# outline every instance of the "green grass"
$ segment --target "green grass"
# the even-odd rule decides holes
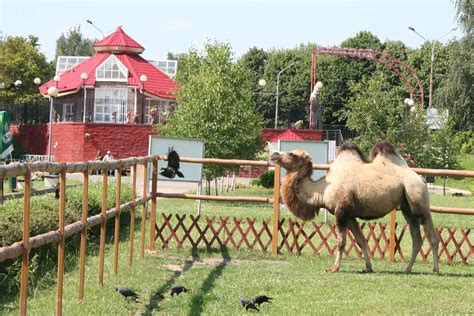
[[[412,276],[402,274],[407,262],[390,263],[379,259],[373,259],[375,274],[367,275],[357,273],[363,266],[363,261],[353,257],[343,259],[341,270],[338,274],[329,274],[324,271],[332,264],[333,258],[325,255],[317,256],[303,255],[299,257],[290,255],[285,252],[275,258],[268,253],[257,251],[221,251],[217,249],[195,252],[188,248],[177,250],[173,244],[169,250],[160,250],[155,254],[147,254],[143,260],[136,255],[133,267],[128,268],[128,226],[121,227],[121,238],[118,276],[113,275],[112,229],[108,230],[104,286],[98,287],[97,275],[98,271],[97,238],[90,242],[86,266],[86,285],[85,302],[77,304],[78,270],[78,247],[74,245],[67,251],[63,311],[66,315],[118,315],[141,314],[191,315],[205,314],[213,315],[246,313],[238,304],[239,293],[249,296],[265,293],[275,298],[275,303],[261,306],[261,313],[278,315],[309,314],[464,314],[471,312],[474,295],[472,288],[474,274],[471,265],[448,265],[445,258],[441,262],[441,276],[431,276],[432,264],[417,260]],[[28,310],[32,315],[49,315],[55,311],[56,285],[55,261],[52,257],[50,267],[30,278]],[[262,219],[271,217],[273,207],[269,204],[249,203],[224,203],[203,201],[201,215],[255,217]],[[192,200],[158,199],[158,212],[184,214],[196,214],[196,202]],[[474,228],[474,217],[458,215],[434,214],[435,226],[449,226]],[[473,198],[432,196],[432,204],[449,206],[472,207]],[[18,295],[0,295],[0,314],[13,315],[18,313]],[[125,285],[139,292],[141,296],[140,303],[129,302],[114,291],[116,285]],[[272,196],[272,189],[238,189],[228,195],[253,196]],[[193,291],[171,299],[168,294],[170,286],[180,283]],[[411,247],[411,238],[404,238],[403,247]],[[140,236],[136,236],[135,249],[138,254]],[[283,212],[282,217],[290,218],[290,214]],[[165,300],[159,299],[159,294],[165,294]],[[396,220],[406,223],[401,215]],[[229,261],[219,264],[224,256]],[[139,234],[140,221],[135,224]],[[317,221],[321,222],[324,217],[320,214]],[[179,268],[184,271],[174,271],[170,268]],[[333,221],[334,217],[329,215],[329,221]],[[389,221],[387,216],[380,221]]]
[[[351,258],[344,259],[339,273],[333,274],[326,273],[325,269],[331,265],[333,258],[328,257],[294,256],[280,255],[275,258],[267,253],[244,251],[194,252],[189,249],[178,251],[159,251],[155,254],[147,254],[143,260],[136,257],[132,268],[128,267],[128,244],[125,239],[120,244],[119,272],[117,277],[112,274],[112,245],[107,246],[104,287],[98,286],[97,276],[98,258],[94,252],[87,257],[85,301],[81,304],[77,304],[78,269],[70,253],[64,283],[63,313],[67,315],[127,315],[134,314],[197,315],[201,314],[214,315],[230,314],[237,315],[246,313],[238,302],[239,295],[251,296],[264,293],[274,298],[274,303],[261,306],[261,313],[277,315],[312,314],[464,314],[472,312],[472,303],[474,296],[472,289],[473,270],[471,266],[441,264],[441,276],[431,276],[431,265],[417,262],[412,275],[402,274],[406,262],[391,263],[382,261],[373,262],[376,273],[367,275],[358,273],[363,267],[363,261]],[[45,276],[44,284],[31,289],[28,304],[28,312],[33,315],[49,315],[55,311],[56,288],[54,283],[55,273]],[[141,295],[138,303],[129,302],[113,290],[116,285],[125,285],[137,291]],[[18,315],[18,301],[0,303],[0,314]],[[182,284],[192,291],[170,299],[169,288],[175,284]],[[164,299],[159,299],[159,294],[164,294]]]
[[[436,177],[435,184],[441,186],[446,185],[446,187],[450,187],[465,190],[469,190],[474,196],[474,178],[454,177],[447,177],[446,179],[443,177]],[[474,154],[468,154],[463,156],[460,160],[460,169],[474,171]]]

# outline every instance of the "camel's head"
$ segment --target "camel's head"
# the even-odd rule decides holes
[[[311,157],[308,153],[303,150],[299,149],[295,149],[295,150],[287,152],[274,152],[271,156],[271,162],[279,164],[289,172],[305,173],[305,175],[312,172],[312,166]]]

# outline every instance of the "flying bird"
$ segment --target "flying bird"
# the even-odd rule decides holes
[[[171,286],[170,293],[171,296],[178,295],[181,293],[191,291],[189,290],[183,286],[180,285],[176,285],[172,287]]]
[[[257,311],[259,311],[259,310],[255,304],[253,300],[251,300],[244,298],[241,294],[239,299],[240,303],[246,310],[253,309]]]
[[[169,178],[173,178],[177,175],[181,178],[185,177],[184,176],[179,170],[180,166],[180,158],[178,154],[174,149],[173,147],[169,147],[167,157],[168,163],[166,167],[163,167],[159,170],[163,170],[159,173],[163,176]]]
[[[137,293],[132,290],[125,287],[119,286],[115,288],[117,292],[118,292],[122,295],[127,298],[129,297],[136,301],[138,298],[139,297]]]
[[[271,303],[272,298],[265,295],[259,295],[255,297],[252,300],[257,306],[261,304],[266,302]]]

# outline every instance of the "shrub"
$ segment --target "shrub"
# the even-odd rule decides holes
[[[260,184],[265,188],[273,188],[274,186],[274,170],[269,170],[265,172],[260,176]]]
[[[251,186],[257,186],[255,187],[261,186],[261,183],[260,178],[256,178],[258,179],[253,179],[251,182]]]
[[[54,198],[53,193],[41,196],[35,196],[31,197],[30,220],[30,236],[41,234],[58,228],[58,220],[59,200]],[[0,208],[0,246],[6,246],[22,239],[22,200],[6,200]],[[54,245],[46,245],[32,250],[30,254],[30,275],[33,279],[35,274],[39,275],[42,271],[35,270],[46,270],[56,268],[50,263],[54,261],[57,251]],[[21,258],[0,262],[0,287],[11,293],[18,291],[21,266]],[[80,220],[82,209],[82,187],[67,188],[67,197],[65,211],[65,225]],[[101,213],[101,200],[102,188],[101,184],[91,184],[89,189],[88,208],[88,216]],[[107,210],[115,207],[115,185],[109,184],[107,191]],[[121,194],[121,204],[131,200],[131,188],[127,185],[122,185]],[[66,239],[66,247],[72,250],[77,250],[78,235]],[[99,233],[99,225],[89,230],[89,237],[96,238]],[[113,233],[114,221],[108,220],[107,225],[108,234]],[[128,213],[124,212],[121,223],[128,226],[129,218]]]

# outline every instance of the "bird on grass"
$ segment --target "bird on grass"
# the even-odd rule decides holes
[[[253,300],[251,300],[244,298],[241,294],[239,299],[240,303],[246,310],[253,309],[257,311],[259,311],[259,310],[255,304]]]
[[[174,149],[173,147],[169,147],[167,157],[168,163],[166,167],[163,167],[159,170],[163,170],[159,173],[161,175],[168,178],[173,178],[177,175],[178,177],[182,178],[185,176],[179,171],[180,165],[180,158],[178,154]]]
[[[173,297],[175,295],[179,295],[179,294],[184,292],[188,292],[191,291],[183,286],[179,285],[174,285],[176,286],[171,287],[170,291],[170,295]]]
[[[137,301],[138,297],[139,297],[137,293],[130,289],[125,287],[119,286],[115,288],[116,291],[122,295],[127,298],[130,298],[134,300],[135,301]]]
[[[252,300],[257,306],[261,304],[266,302],[271,303],[272,298],[265,295],[259,295],[255,297]]]

